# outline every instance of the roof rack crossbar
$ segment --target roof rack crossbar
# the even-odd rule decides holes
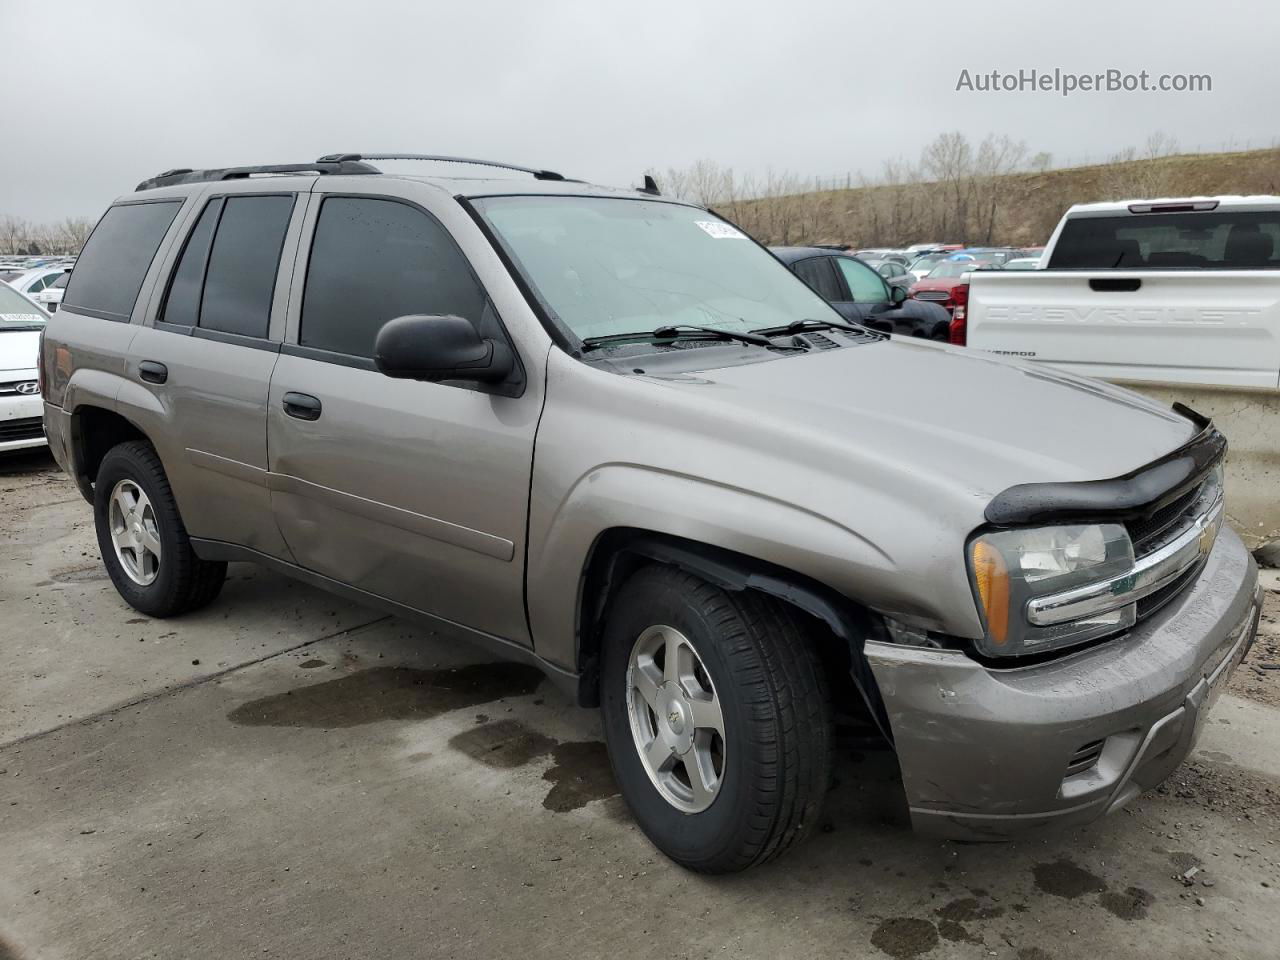
[[[179,168],[167,171],[138,184],[135,190],[140,191],[179,184],[241,179],[264,175],[282,175],[296,173],[312,173],[320,175],[355,175],[376,174],[380,172],[375,166],[355,160],[332,161],[323,158],[319,161],[306,163],[263,165],[193,170],[189,168]]]
[[[413,160],[485,166],[531,174],[535,179],[553,181],[566,181],[568,178],[554,171],[533,168],[502,162],[452,156],[405,153],[336,153],[320,157],[322,163],[399,160]]]

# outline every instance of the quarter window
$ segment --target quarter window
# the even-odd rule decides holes
[[[460,316],[483,330],[487,316],[487,299],[464,258],[442,226],[419,209],[397,201],[372,198],[331,197],[324,200],[315,229],[305,283],[298,343],[304,346],[364,358],[372,357],[375,337],[384,324],[395,317],[414,314]]]
[[[165,234],[181,206],[181,200],[120,204],[110,208],[96,226],[79,257],[64,299],[64,308],[111,320],[128,322],[147,272]]]

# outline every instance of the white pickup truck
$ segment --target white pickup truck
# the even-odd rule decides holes
[[[1003,355],[1049,363],[1076,373],[1121,383],[1166,402],[1181,402],[1212,418],[1231,442],[1227,471],[1232,523],[1264,560],[1280,561],[1280,273],[1280,196],[1249,196],[1086,204],[1070,207],[1055,231],[1036,271],[976,271],[968,276],[967,300],[962,294],[951,325],[951,342]]]

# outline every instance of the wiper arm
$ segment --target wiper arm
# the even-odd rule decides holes
[[[806,319],[791,322],[784,326],[757,329],[751,332],[762,335],[776,336],[800,334],[809,331],[828,329],[837,329],[853,333],[878,335],[887,337],[888,334],[866,327],[835,321]]]
[[[712,327],[687,324],[661,326],[650,331],[642,331],[587,337],[582,340],[583,350],[591,350],[614,343],[650,340],[726,340],[775,349],[808,349],[790,344],[775,344],[763,333],[728,330]]]

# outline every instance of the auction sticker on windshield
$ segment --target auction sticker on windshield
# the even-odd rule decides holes
[[[700,221],[694,221],[696,225],[713,238],[722,239],[747,239],[746,235],[731,225],[720,221]]]
[[[0,313],[0,321],[18,323],[43,323],[45,319],[42,315],[29,313],[16,314],[6,313]]]

